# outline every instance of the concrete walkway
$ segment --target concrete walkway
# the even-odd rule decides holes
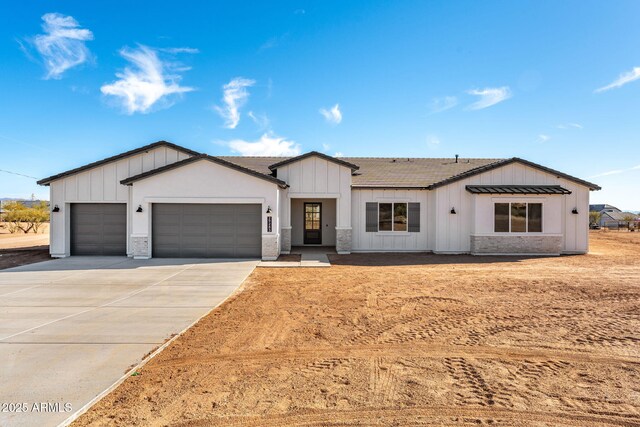
[[[300,254],[302,259],[298,262],[294,261],[263,261],[258,264],[258,267],[286,268],[299,267],[330,267],[331,265],[327,255],[330,253],[335,253],[334,248],[328,247],[316,247],[313,246],[309,247],[296,247],[292,248],[291,255]]]
[[[147,354],[192,324],[233,293],[257,265],[257,260],[222,260],[166,259],[134,260],[122,257],[72,257],[4,270],[0,274],[0,402],[25,403],[26,413],[0,412],[0,426],[56,426],[117,381]],[[49,403],[47,412],[37,412],[34,403]]]

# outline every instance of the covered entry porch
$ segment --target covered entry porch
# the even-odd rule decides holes
[[[283,219],[281,253],[286,254],[302,253],[314,248],[323,253],[350,253],[350,227],[340,227],[340,210],[345,208],[341,204],[342,200],[338,197],[315,197],[308,195],[304,197],[290,197],[283,200],[285,205],[283,211],[289,212]]]

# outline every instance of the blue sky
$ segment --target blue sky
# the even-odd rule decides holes
[[[0,170],[41,178],[161,139],[214,155],[249,154],[289,154],[314,150],[347,156],[478,157],[521,157],[600,184],[604,190],[591,193],[592,202],[608,202],[624,209],[640,210],[640,3],[635,1],[522,1],[276,2],[193,2],[187,7],[167,2],[127,2],[31,1],[0,4]],[[49,197],[47,188],[37,186],[32,178],[0,172],[0,197]]]

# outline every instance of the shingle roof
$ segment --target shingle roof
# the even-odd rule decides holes
[[[211,156],[204,154],[200,154],[177,162],[171,163],[161,167],[121,180],[120,183],[124,185],[131,185],[136,181],[150,177],[154,175],[184,166],[198,161],[205,160],[242,172],[273,183],[285,188],[288,186],[287,183],[272,176],[252,170],[218,157]]]
[[[606,209],[613,209],[618,212],[620,212],[620,209],[619,209],[614,206],[607,204],[592,204],[588,206],[590,211],[600,212]]]
[[[558,185],[467,185],[466,190],[471,193],[476,194],[542,194],[548,195],[549,194],[570,194],[572,192]]]
[[[46,185],[55,180],[87,170],[108,163],[143,152],[162,146],[166,146],[191,155],[197,155],[201,153],[177,145],[167,141],[160,141],[110,157],[73,169],[36,181],[38,185]]]
[[[378,158],[356,157],[342,157],[338,159],[359,166],[359,170],[352,175],[352,186],[356,188],[426,188],[435,183],[466,171],[498,161],[500,159],[464,159],[456,163],[454,159],[436,158]],[[286,159],[282,157],[254,157],[232,156],[221,156],[221,158],[261,173],[271,173],[269,166]]]
[[[453,158],[379,158],[357,157],[342,157],[338,159],[359,166],[359,170],[353,173],[352,180],[352,188],[403,188],[432,189],[494,169],[511,163],[518,162],[523,164],[586,186],[592,190],[600,190],[597,185],[529,161],[519,158],[497,159],[459,159],[457,163]],[[292,158],[274,157],[258,157],[222,156],[221,158],[261,173],[271,174],[270,166]]]
[[[620,221],[626,221],[625,217],[630,216],[634,218],[639,218],[640,216],[630,212],[603,212],[602,215],[604,216],[608,216],[613,219],[611,220]]]

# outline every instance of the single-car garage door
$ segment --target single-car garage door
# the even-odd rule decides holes
[[[114,203],[76,203],[71,205],[71,213],[70,218],[71,222],[70,243],[71,255],[126,255],[126,204]]]
[[[261,204],[153,204],[152,211],[152,257],[193,257],[216,258],[261,257]]]

